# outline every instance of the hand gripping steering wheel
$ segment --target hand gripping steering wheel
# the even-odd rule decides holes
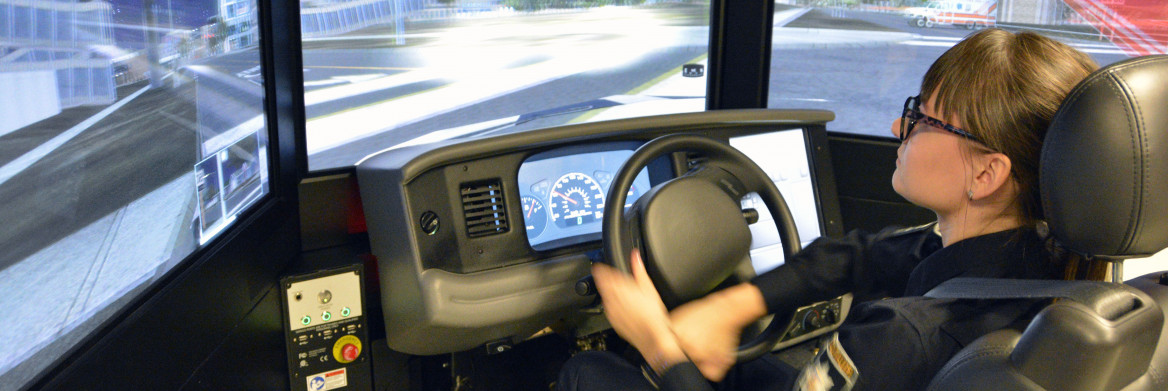
[[[787,259],[801,249],[795,224],[786,203],[774,183],[761,168],[742,153],[725,143],[711,138],[689,134],[677,134],[659,137],[639,147],[622,166],[614,179],[607,195],[603,215],[603,243],[606,260],[619,270],[630,274],[629,255],[634,248],[639,249],[645,266],[667,307],[672,308],[709,293],[750,259],[751,234],[739,200],[753,191],[763,198],[778,229]],[[681,176],[655,186],[640,197],[627,212],[623,208],[630,187],[637,174],[651,161],[661,155],[682,151],[700,153],[706,160]],[[737,362],[748,361],[768,352],[785,331],[785,322],[773,321],[762,333],[738,347]]]

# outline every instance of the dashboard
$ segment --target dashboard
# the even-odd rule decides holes
[[[834,116],[825,110],[725,110],[666,115],[570,125],[481,138],[395,148],[371,155],[357,164],[357,179],[373,255],[377,258],[381,300],[388,344],[395,351],[420,355],[444,354],[489,345],[518,343],[556,323],[573,328],[606,327],[601,314],[587,310],[598,303],[594,293],[576,291],[578,282],[589,276],[591,263],[603,261],[601,235],[604,205],[614,176],[638,147],[659,136],[682,132],[722,139],[746,153],[776,182],[797,221],[801,243],[822,235],[842,234],[824,126]],[[782,247],[766,206],[757,197],[746,196],[741,207],[759,211],[759,223],[751,224],[753,268],[760,271],[782,263]],[[703,158],[678,151],[650,162],[635,178],[625,208],[656,185],[683,174]]]

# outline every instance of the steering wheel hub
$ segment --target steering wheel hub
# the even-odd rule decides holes
[[[647,270],[653,279],[667,306],[672,307],[700,297],[714,289],[717,284],[731,275],[737,265],[748,258],[751,235],[739,203],[735,202],[722,189],[702,178],[682,177],[659,186],[644,196],[641,226],[655,229],[640,231],[643,244],[642,254]]]

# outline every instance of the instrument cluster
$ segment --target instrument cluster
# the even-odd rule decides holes
[[[640,143],[605,143],[607,144],[557,149],[530,156],[520,165],[517,176],[521,199],[524,225],[529,244],[538,250],[576,242],[595,239],[600,232],[604,208],[610,185],[615,175]],[[631,206],[643,191],[647,191],[650,187],[647,171],[643,169],[636,178],[626,198],[626,208]]]

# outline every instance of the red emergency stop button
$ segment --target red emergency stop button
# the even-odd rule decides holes
[[[352,361],[356,359],[359,354],[359,348],[352,344],[347,344],[342,347],[342,356],[345,361]]]
[[[360,339],[352,335],[345,335],[337,340],[334,344],[333,351],[333,355],[337,362],[345,364],[355,361],[360,356],[362,347]]]

